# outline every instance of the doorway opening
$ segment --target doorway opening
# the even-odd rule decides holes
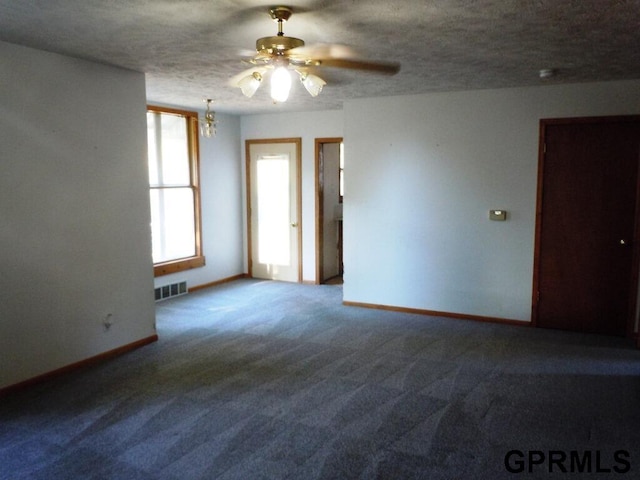
[[[344,150],[342,137],[334,137],[330,138],[316,138],[315,143],[315,149],[316,237],[316,284],[341,284],[344,272],[343,259],[343,224],[342,211],[344,192]]]

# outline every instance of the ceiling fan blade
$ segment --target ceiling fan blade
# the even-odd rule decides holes
[[[345,59],[350,58],[357,58],[362,56],[353,49],[345,45],[337,44],[315,44],[313,45],[307,45],[290,49],[286,54],[291,58],[300,59],[304,58],[318,60],[322,60],[332,58],[341,58]]]
[[[364,58],[352,48],[344,45],[336,44],[318,44],[294,48],[288,51],[287,55],[291,60],[312,65],[368,71],[384,74],[393,75],[397,73],[400,69],[400,64],[396,62],[388,62],[368,60]]]
[[[327,59],[319,60],[319,66],[326,67],[350,69],[367,71],[389,75],[394,75],[400,71],[400,64],[395,62],[382,62],[362,60],[337,58],[331,58]]]
[[[251,58],[255,56],[256,54],[256,50],[246,49],[239,49],[236,54],[242,58]]]
[[[227,83],[233,87],[238,87],[238,84],[241,80],[255,72],[259,72],[262,76],[269,68],[265,66],[255,66],[245,70],[235,75],[229,79]]]

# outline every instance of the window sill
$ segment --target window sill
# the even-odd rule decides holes
[[[157,277],[204,266],[206,257],[202,256],[189,257],[189,258],[154,264],[154,277]]]

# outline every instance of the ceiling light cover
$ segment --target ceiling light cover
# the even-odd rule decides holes
[[[271,76],[271,97],[276,102],[285,102],[288,98],[291,86],[291,77],[287,68],[281,65],[274,70]]]
[[[317,76],[312,74],[305,73],[300,75],[300,79],[302,84],[312,97],[316,97],[322,90],[323,86],[327,84],[323,79]]]
[[[247,97],[251,98],[255,93],[259,87],[261,83],[262,79],[262,75],[258,72],[252,72],[252,74],[248,75],[242,79],[238,83],[238,87],[240,87],[243,94]]]

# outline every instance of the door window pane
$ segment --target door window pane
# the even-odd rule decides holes
[[[258,228],[260,233],[258,245],[258,262],[273,265],[290,265],[290,221],[289,162],[288,156],[266,156],[258,159],[256,165],[257,178],[256,180],[259,211],[257,213],[258,217]]]

